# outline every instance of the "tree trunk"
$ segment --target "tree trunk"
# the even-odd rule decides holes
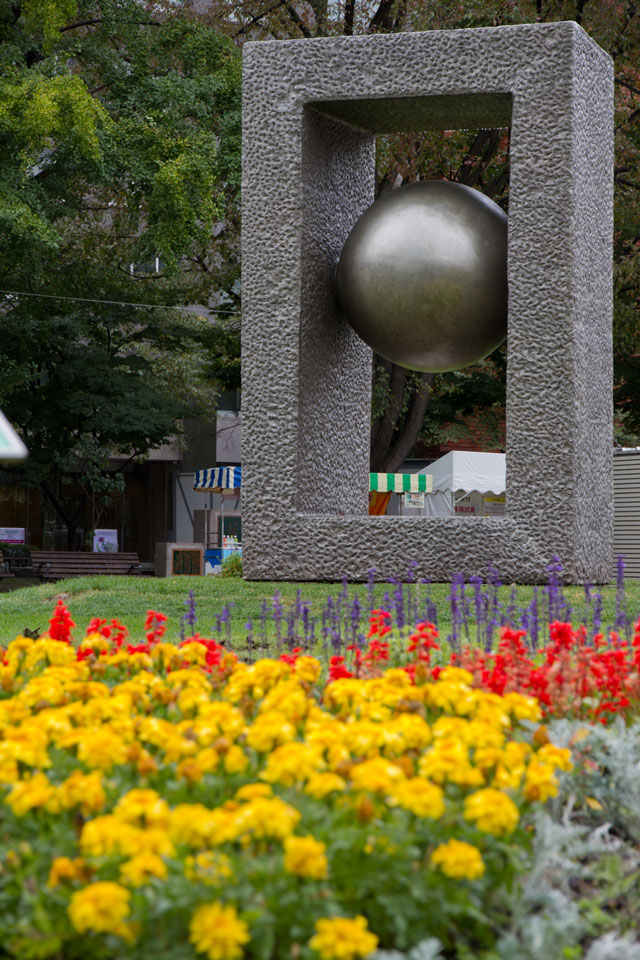
[[[382,463],[381,472],[396,472],[403,462],[407,458],[415,444],[422,428],[428,405],[431,392],[430,387],[435,375],[434,373],[422,373],[420,376],[421,382],[412,395],[406,420],[395,441],[389,449]]]
[[[382,470],[381,464],[389,449],[396,426],[402,410],[404,390],[407,373],[406,369],[383,359],[381,364],[378,363],[378,358],[376,358],[376,366],[382,366],[389,377],[389,386],[390,400],[384,415],[376,423],[372,436],[370,459],[372,471],[376,472]]]

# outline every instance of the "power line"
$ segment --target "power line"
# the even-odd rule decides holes
[[[72,297],[67,296],[5,290],[0,290],[0,294],[19,297],[30,297],[52,299],[75,302],[128,306],[147,309],[181,309],[180,305],[170,305],[154,304],[107,300]],[[213,307],[209,308],[217,313],[237,314],[238,311]]]

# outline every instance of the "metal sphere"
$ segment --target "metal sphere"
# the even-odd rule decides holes
[[[339,306],[358,335],[378,353],[402,366],[422,371],[451,372],[487,357],[505,339],[507,331],[507,216],[491,199],[468,187],[446,181],[426,181],[404,186],[384,194],[359,218],[342,249],[336,280]]]

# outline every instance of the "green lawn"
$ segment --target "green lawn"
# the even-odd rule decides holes
[[[78,626],[77,637],[93,616],[119,619],[127,624],[134,639],[142,641],[144,619],[148,609],[160,610],[169,617],[167,639],[178,640],[180,633],[180,620],[186,610],[185,601],[191,588],[194,592],[198,621],[197,628],[203,636],[217,636],[216,624],[226,605],[230,612],[230,627],[221,627],[222,635],[229,629],[232,646],[241,649],[246,645],[245,622],[253,618],[256,643],[264,645],[259,638],[261,605],[266,601],[269,611],[267,627],[267,648],[275,647],[275,628],[272,613],[274,591],[280,591],[283,610],[282,635],[286,636],[286,618],[293,610],[298,589],[303,600],[309,603],[309,618],[316,619],[315,637],[322,636],[323,611],[326,625],[333,619],[333,630],[337,630],[336,602],[343,589],[343,584],[246,582],[239,579],[208,577],[148,578],[99,576],[66,580],[44,585],[26,585],[7,591],[10,581],[4,581],[0,599],[0,643],[5,643],[24,630],[45,630],[58,596],[63,598]],[[441,636],[445,638],[451,630],[450,586],[446,584],[426,585],[410,586],[412,610],[417,608],[419,618],[425,618],[428,599],[435,603]],[[564,596],[573,609],[572,622],[592,622],[592,609],[585,602],[584,590],[580,587],[565,587]],[[341,634],[347,636],[350,630],[353,598],[357,596],[364,609],[368,609],[367,588],[363,583],[348,587],[348,599],[342,601]],[[626,581],[626,607],[629,618],[633,620],[640,614],[640,581]],[[616,615],[615,586],[599,588],[603,601],[602,624],[612,625]],[[520,586],[515,589],[517,609],[523,610],[531,603],[533,587]],[[470,640],[475,640],[472,590],[467,586],[466,594],[469,605],[468,628]],[[385,592],[393,593],[393,584],[376,584],[376,605],[383,605]],[[510,603],[511,587],[500,587],[498,600],[506,611]],[[543,619],[543,588],[538,588]],[[328,597],[333,600],[327,615]],[[459,630],[464,637],[464,626]]]

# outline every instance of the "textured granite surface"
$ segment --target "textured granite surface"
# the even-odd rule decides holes
[[[402,575],[410,559],[419,562],[418,575],[439,581],[457,572],[484,575],[489,561],[497,564],[504,579],[525,582],[546,579],[546,566],[554,553],[561,557],[568,581],[606,582],[612,572],[612,278],[613,71],[610,59],[575,23],[565,22],[467,30],[249,43],[244,45],[242,285],[243,303],[243,568],[250,579],[362,579],[372,565],[384,576]],[[490,518],[369,517],[367,513],[371,352],[338,314],[333,293],[334,267],[349,230],[374,197],[374,134],[393,130],[505,126],[512,126],[509,225],[509,312],[507,402],[507,516]]]

